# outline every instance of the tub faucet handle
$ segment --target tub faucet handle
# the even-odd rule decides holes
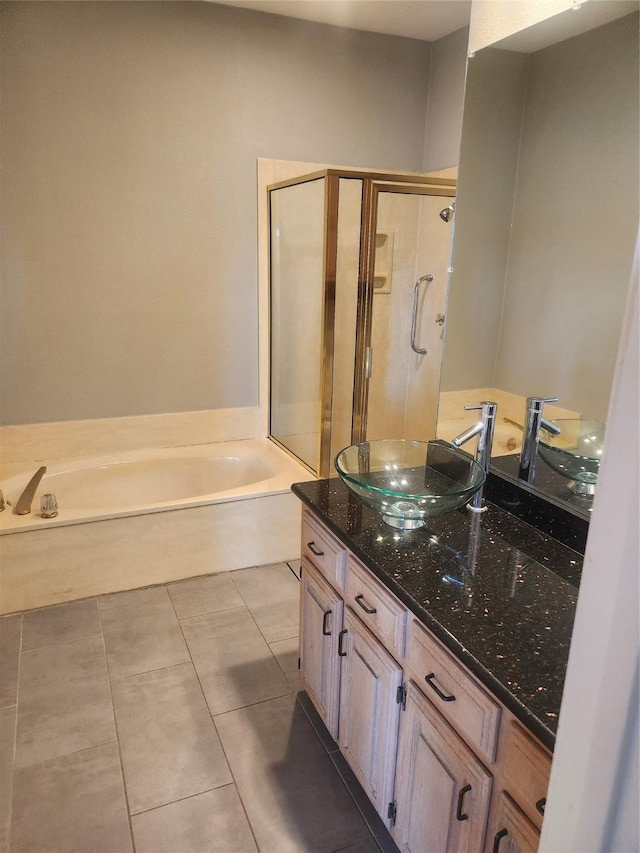
[[[40,505],[41,517],[47,519],[56,517],[58,514],[58,509],[57,500],[54,494],[45,494],[41,496]]]
[[[0,512],[4,510],[5,510],[6,506],[4,497],[2,492],[0,489]]]

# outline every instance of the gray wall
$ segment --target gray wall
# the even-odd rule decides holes
[[[456,229],[442,385],[443,391],[494,385],[518,395],[559,396],[561,405],[593,418],[605,420],[628,287],[638,220],[638,15],[631,15],[528,56],[487,47],[471,60],[465,103]]]
[[[424,154],[423,167],[424,171],[433,171],[458,164],[462,124],[467,51],[469,28],[465,27],[432,43]]]
[[[255,405],[257,400],[256,161],[257,156],[419,171],[423,164],[431,45],[422,42],[353,31],[205,3],[4,2],[0,11],[2,22],[2,279],[1,380],[4,423],[23,423]]]

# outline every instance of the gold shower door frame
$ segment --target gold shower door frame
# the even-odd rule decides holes
[[[317,471],[298,458],[313,473],[322,478],[328,478],[333,472],[333,457],[340,448],[332,447],[332,429],[336,311],[336,279],[338,252],[338,217],[341,179],[359,180],[362,184],[360,216],[360,237],[354,353],[354,381],[351,426],[351,443],[358,443],[366,439],[369,378],[367,374],[367,354],[371,345],[376,233],[379,197],[381,192],[429,196],[455,196],[456,181],[452,179],[404,174],[376,173],[353,170],[325,169],[267,186],[269,197],[272,191],[324,178],[325,182],[325,208],[323,254],[323,308],[322,312],[320,386],[319,462]],[[286,445],[270,434],[270,438],[286,452],[295,455]],[[269,232],[271,236],[271,204],[269,204]],[[270,295],[272,269],[270,259]]]

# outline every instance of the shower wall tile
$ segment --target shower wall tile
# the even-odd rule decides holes
[[[229,575],[225,574],[216,576],[206,576],[172,584],[168,586],[168,591],[179,619],[238,607],[243,605],[243,601]]]
[[[133,816],[132,824],[136,853],[157,853],[161,851],[184,851],[190,853],[257,853],[257,849],[240,800],[233,784]]]
[[[166,588],[158,587],[105,596],[99,600],[101,617],[110,672],[112,677],[121,677],[171,666],[188,661],[189,656],[172,603]]]
[[[32,650],[47,645],[56,644],[102,634],[97,600],[87,600],[24,613],[22,651]]]
[[[290,693],[291,687],[247,609],[243,607],[183,620],[181,624],[204,693],[211,713],[216,714]]]
[[[17,728],[16,766],[27,766],[73,752],[113,741],[116,737],[103,643],[101,636],[50,646],[22,653],[19,686],[20,699]]]
[[[263,566],[236,571],[231,576],[244,601],[268,643],[295,637],[298,633],[300,588],[299,583],[287,563],[268,566]]]
[[[111,681],[125,778],[131,813],[137,813],[228,784],[233,781],[192,664],[188,663]]]
[[[0,708],[15,705],[17,701],[17,693],[20,651],[21,647],[22,615],[15,615],[0,618],[0,659],[3,663],[0,667]]]
[[[122,776],[116,743],[100,746],[53,759],[18,770],[15,777],[13,819],[11,838],[11,853],[26,853],[30,851],[113,853],[131,853],[132,848]]]

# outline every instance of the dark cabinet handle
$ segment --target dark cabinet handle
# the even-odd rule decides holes
[[[327,620],[328,616],[332,614],[332,610],[329,609],[324,612],[323,616],[322,633],[325,636],[331,636],[331,631],[327,631]]]
[[[508,835],[508,831],[506,828],[497,832],[494,838],[493,848],[492,849],[492,853],[499,853],[500,842],[502,838],[506,837]]]
[[[442,692],[438,687],[433,680],[435,677],[435,673],[430,673],[429,675],[425,676],[425,680],[429,685],[437,694],[442,700],[447,702],[454,701],[456,697],[453,695],[447,695]]]
[[[546,801],[546,797],[544,797],[535,803],[536,808],[540,814],[544,816],[544,813]]]
[[[307,546],[312,553],[316,556],[324,556],[324,551],[320,550],[315,547],[315,541],[307,542]]]
[[[339,634],[338,651],[338,656],[345,656],[348,654],[343,651],[343,636],[348,633],[347,629],[342,629]]]
[[[355,602],[369,615],[377,613],[377,608],[371,608],[367,607],[363,601],[364,595],[360,594],[355,597]]]
[[[458,821],[463,821],[468,819],[468,815],[462,812],[463,801],[465,794],[472,790],[472,786],[468,784],[459,791],[456,816]]]

